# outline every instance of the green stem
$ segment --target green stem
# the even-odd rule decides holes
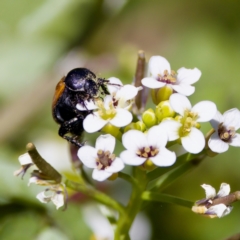
[[[155,192],[145,191],[142,195],[142,199],[146,201],[154,201],[170,203],[175,204],[189,208],[191,208],[194,204],[195,203],[184,199],[183,199],[173,196],[166,194],[159,193]]]
[[[81,184],[68,180],[67,180],[65,184],[69,188],[76,191],[81,192],[103,204],[112,208],[118,211],[120,215],[126,215],[125,209],[124,208],[121,204],[114,200],[110,197],[103,193],[96,190],[92,188],[90,188],[85,185]]]
[[[118,172],[118,177],[123,179],[127,181],[134,186],[135,185],[137,185],[137,183],[135,179],[131,176],[127,174],[122,172]]]
[[[118,224],[115,233],[115,240],[126,240],[130,239],[128,234],[131,226],[137,214],[141,208],[142,203],[142,199],[141,196],[145,189],[146,189],[147,183],[146,172],[137,167],[133,167],[134,173],[134,177],[138,184],[134,184],[133,187],[131,196],[128,204],[126,208],[127,215],[123,215],[119,217]]]

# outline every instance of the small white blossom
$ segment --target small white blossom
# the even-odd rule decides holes
[[[210,122],[215,131],[211,137],[210,138],[208,142],[209,147],[213,152],[220,153],[227,151],[229,147],[229,145],[233,146],[240,147],[240,134],[239,134],[234,131],[237,131],[240,127],[240,112],[238,109],[234,108],[227,111],[222,115],[219,111],[215,116]]]
[[[90,146],[84,146],[79,149],[78,154],[79,159],[83,162],[84,165],[90,168],[94,168],[92,175],[93,179],[100,181],[103,181],[110,177],[113,173],[116,173],[120,171],[124,168],[124,164],[121,159],[112,154],[115,146],[115,138],[109,134],[105,134],[107,135],[102,135],[98,137],[96,141],[95,148],[94,148]]]
[[[207,101],[202,101],[198,103],[192,107],[190,102],[187,97],[176,93],[177,94],[172,94],[169,100],[172,107],[175,112],[181,115],[178,121],[176,120],[166,120],[161,123],[160,126],[165,129],[168,133],[169,140],[172,141],[180,138],[182,144],[184,148],[189,152],[195,154],[201,152],[205,145],[205,139],[203,134],[198,128],[198,122],[206,122],[211,120],[215,115],[217,110],[216,106],[213,102]]]
[[[205,215],[211,218],[217,217],[221,217],[225,216],[230,213],[233,207],[232,206],[228,206],[223,203],[221,203],[214,205],[214,200],[228,196],[230,192],[230,188],[229,184],[223,183],[222,183],[220,187],[220,191],[216,194],[216,190],[210,185],[204,184],[200,186],[205,190],[206,196],[207,197],[196,202],[196,205],[192,207],[192,211],[199,214]]]
[[[64,186],[61,184],[57,185],[53,185],[48,188],[44,191],[37,194],[36,198],[43,203],[47,203],[51,201],[53,202],[53,203],[56,207],[58,209],[63,206],[64,206],[66,200],[65,197],[66,197],[65,186]]]
[[[142,165],[145,161],[149,160],[153,162],[157,166],[161,166],[161,167],[174,165],[176,158],[175,153],[170,151],[165,147],[168,140],[167,133],[157,126],[153,126],[145,135],[143,132],[136,130],[130,130],[122,136],[122,142],[124,146],[127,150],[123,151],[120,155],[121,159],[128,165]]]
[[[99,108],[98,109],[98,110],[89,115],[84,119],[83,124],[84,130],[89,133],[97,132],[98,130],[102,129],[105,125],[109,123],[110,124],[117,127],[122,127],[128,125],[132,120],[132,115],[128,110],[120,108],[115,108],[113,104],[111,96],[106,96],[104,100],[104,103],[100,101],[97,103]]]
[[[128,84],[127,85],[123,85],[121,81],[118,78],[112,77],[107,80],[109,80],[108,89],[112,98],[113,104],[116,108],[121,108],[129,110],[132,106],[134,99],[136,96],[138,92],[138,91],[142,89],[141,87],[136,87],[132,85]]]
[[[163,57],[159,56],[152,56],[149,61],[149,73],[150,77],[145,77],[147,78],[142,79],[142,84],[147,87],[152,89],[156,89],[161,88],[167,85],[167,86],[171,87],[174,91],[184,95],[188,96],[194,93],[195,89],[196,88],[190,85],[198,81],[201,75],[201,71],[200,70],[196,68],[192,69],[187,69],[183,67],[178,70],[177,74],[173,71],[171,70],[169,62]]]

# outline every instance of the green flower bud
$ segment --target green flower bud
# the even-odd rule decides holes
[[[166,86],[163,87],[159,89],[153,89],[151,90],[151,94],[153,102],[157,105],[161,102],[167,100],[169,100],[170,97],[173,92],[172,88],[166,85]]]
[[[141,121],[139,121],[135,123],[135,125],[136,129],[142,131],[143,133],[146,129],[146,125]]]
[[[148,159],[144,162],[143,167],[144,169],[148,171],[151,171],[155,169],[156,167],[150,159]]]
[[[144,124],[149,128],[157,124],[157,119],[153,109],[149,109],[145,111],[142,115],[142,119]]]
[[[159,103],[156,107],[155,113],[159,123],[160,122],[164,119],[167,118],[172,118],[175,114],[175,113],[172,108],[168,100],[164,101],[163,101]]]
[[[110,134],[115,137],[117,138],[122,137],[119,135],[122,135],[118,127],[114,126],[109,123],[105,125],[101,130],[101,132],[108,134]]]

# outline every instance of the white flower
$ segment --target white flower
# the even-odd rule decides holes
[[[114,126],[118,127],[122,127],[128,125],[132,120],[132,115],[128,110],[120,108],[115,108],[114,103],[113,105],[112,97],[108,95],[109,96],[105,96],[104,103],[102,101],[98,101],[97,106],[98,104],[98,110],[94,112],[91,114],[87,115],[83,122],[83,126],[86,132],[91,133],[96,132],[104,127],[108,123]]]
[[[142,89],[131,85],[123,85],[121,81],[114,77],[112,77],[108,79],[109,81],[108,88],[110,95],[105,96],[103,101],[100,100],[96,101],[95,105],[98,108],[91,114],[87,115],[83,122],[83,126],[85,131],[91,133],[96,132],[104,127],[105,125],[110,124],[116,127],[122,127],[128,125],[132,120],[132,115],[129,111],[132,105],[133,101],[139,90]]]
[[[110,177],[112,174],[121,171],[124,167],[124,165],[121,159],[112,154],[115,146],[115,138],[109,134],[105,134],[107,135],[102,135],[98,137],[96,141],[95,148],[94,148],[90,146],[84,146],[79,149],[78,154],[79,159],[83,162],[83,164],[90,168],[94,168],[92,175],[93,179],[100,181],[103,181]]]
[[[216,190],[210,185],[204,184],[200,186],[205,189],[206,197],[207,198],[197,201],[195,206],[192,207],[192,211],[196,213],[205,215],[211,218],[217,217],[221,217],[225,216],[230,213],[233,207],[231,206],[226,205],[223,203],[215,204],[214,206],[214,200],[222,198],[229,195],[230,191],[230,187],[229,184],[223,183],[222,183],[220,187],[220,191],[216,194]]]
[[[177,93],[170,96],[169,100],[172,107],[174,111],[181,115],[179,121],[173,120],[166,120],[161,123],[160,126],[165,129],[168,133],[169,140],[172,141],[180,138],[183,146],[188,152],[195,154],[201,152],[205,145],[205,139],[203,133],[196,127],[200,127],[199,126],[198,122],[206,122],[211,120],[214,116],[217,110],[216,106],[213,102],[207,101],[202,101],[198,103],[192,107],[190,102],[187,97]]]
[[[222,115],[219,111],[215,116],[210,122],[215,131],[208,141],[209,148],[214,152],[221,153],[227,151],[230,145],[239,147],[240,145],[240,134],[239,134],[234,131],[237,131],[240,127],[240,112],[238,109],[234,108],[227,111]]]
[[[138,92],[138,91],[142,89],[141,87],[138,88],[132,85],[123,85],[121,81],[118,78],[112,77],[107,80],[109,80],[108,89],[112,97],[113,103],[113,104],[115,107],[116,108],[123,108],[128,110],[131,108],[133,101],[136,96]]]
[[[152,89],[156,89],[161,88],[167,85],[167,86],[171,87],[174,91],[182,94],[186,96],[188,96],[194,93],[195,89],[196,88],[190,85],[198,81],[201,75],[201,71],[200,70],[196,68],[192,69],[187,69],[183,67],[178,70],[176,75],[175,71],[171,71],[170,65],[168,61],[163,57],[159,56],[152,56],[149,61],[149,71],[150,77],[145,77],[147,78],[142,79],[142,84],[147,87]]]
[[[51,201],[53,202],[53,203],[56,207],[58,209],[63,206],[64,206],[66,199],[65,200],[66,195],[65,186],[61,184],[57,185],[53,185],[48,188],[44,191],[37,194],[36,198],[43,203],[47,203]]]
[[[155,165],[160,166],[170,166],[174,164],[176,159],[175,153],[170,151],[165,147],[168,140],[167,133],[157,126],[153,126],[145,135],[143,132],[136,130],[130,130],[122,136],[122,142],[124,146],[127,150],[123,151],[120,155],[120,157],[126,164],[131,165],[140,165],[144,163],[144,162],[148,160],[152,161]]]

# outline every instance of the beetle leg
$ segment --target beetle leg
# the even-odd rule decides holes
[[[70,132],[71,132],[72,127],[71,126],[71,125],[79,120],[80,119],[76,117],[68,121],[65,121],[60,127],[58,132],[60,136],[68,141],[73,144],[79,147],[79,148],[83,146],[85,144],[81,144],[78,140],[79,137],[77,135],[71,136],[67,136],[66,134]]]

